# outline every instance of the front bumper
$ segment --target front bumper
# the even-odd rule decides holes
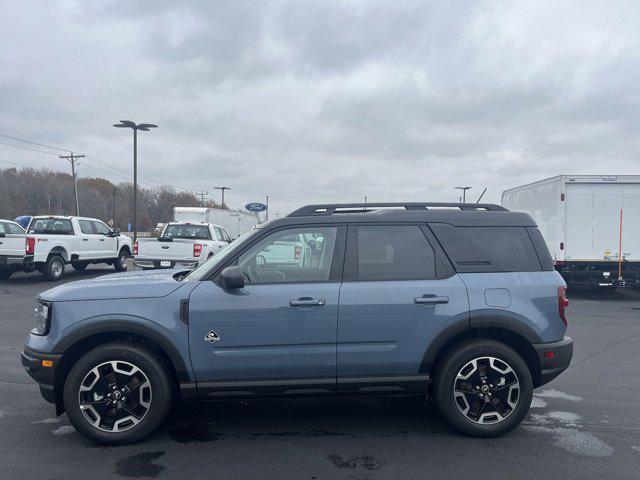
[[[565,337],[561,341],[537,344],[533,345],[539,358],[540,368],[540,378],[535,387],[538,387],[547,383],[554,379],[569,367],[573,354],[573,339],[570,337]]]
[[[22,364],[29,375],[39,384],[40,392],[44,399],[51,403],[56,403],[55,387],[54,383],[55,375],[55,371],[62,356],[61,354],[55,354],[39,352],[25,347],[21,354],[21,358]]]
[[[184,267],[190,269],[196,268],[199,264],[199,260],[164,259],[160,260],[152,259],[142,259],[134,257],[134,265],[141,268],[157,268],[170,269],[178,267]]]

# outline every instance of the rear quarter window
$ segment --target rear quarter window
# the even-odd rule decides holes
[[[448,224],[429,224],[432,230],[458,272],[465,273],[478,272],[520,272],[541,271],[542,267],[532,241],[526,227],[458,227]]]

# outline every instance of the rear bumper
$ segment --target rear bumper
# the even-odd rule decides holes
[[[179,267],[191,268],[196,268],[199,264],[199,260],[166,259],[158,259],[136,258],[134,256],[134,265],[138,267],[145,268],[165,268],[169,269]],[[169,262],[169,264],[163,266],[160,262]]]
[[[25,267],[29,264],[33,263],[33,255],[14,256],[0,255],[0,269],[6,269],[17,270],[21,269]]]
[[[539,358],[540,368],[540,378],[535,387],[538,387],[547,383],[554,379],[569,367],[573,354],[573,339],[565,336],[563,340],[556,342],[536,344],[533,345]]]
[[[39,385],[41,394],[45,400],[51,403],[56,403],[54,381],[56,368],[62,355],[39,352],[25,347],[21,354],[21,362],[27,372]]]

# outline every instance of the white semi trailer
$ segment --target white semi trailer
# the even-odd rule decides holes
[[[259,222],[256,216],[247,212],[203,207],[174,207],[174,222],[182,222],[205,223],[218,225],[223,227],[229,234],[233,240],[250,230]]]
[[[502,206],[510,210],[526,212],[535,219],[555,261],[556,268],[562,275],[569,286],[594,287],[603,287],[611,290],[618,286],[640,286],[640,175],[561,175],[504,191],[502,195]]]

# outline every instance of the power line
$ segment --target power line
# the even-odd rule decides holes
[[[195,195],[200,197],[200,200],[201,206],[204,206],[204,198],[207,194],[208,196],[208,192],[202,191],[198,192],[195,192]]]
[[[2,137],[21,142],[39,146],[65,152],[71,152],[71,150],[57,147],[40,143],[7,135],[5,134],[0,134],[0,137]]]
[[[50,152],[45,151],[28,147],[19,145],[16,145],[4,142],[0,142],[0,144],[4,145],[21,149],[23,149],[37,152],[52,155],[57,155],[56,153]]]

